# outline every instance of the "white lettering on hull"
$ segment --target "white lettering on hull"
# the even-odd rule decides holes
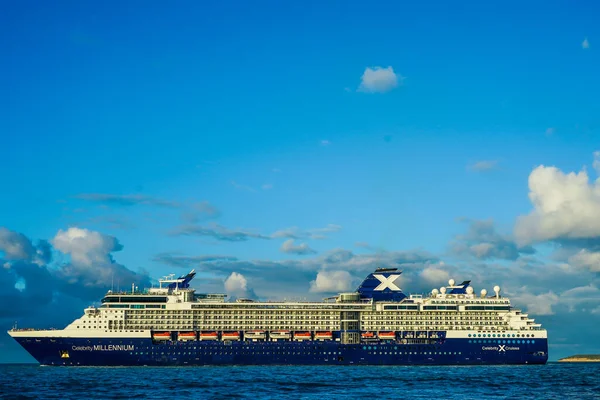
[[[498,346],[482,346],[481,350],[486,351],[496,351],[500,352],[513,351],[519,351],[521,347],[512,347],[504,345],[500,345]]]
[[[135,351],[135,345],[95,345],[93,346],[72,346],[72,351]]]

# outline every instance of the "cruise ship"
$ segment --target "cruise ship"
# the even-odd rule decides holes
[[[108,292],[99,305],[86,308],[84,314],[63,329],[12,329],[8,333],[42,365],[69,366],[145,366],[197,365],[444,365],[497,364],[545,364],[548,358],[547,331],[525,313],[513,307],[508,299],[500,295],[500,287],[494,287],[494,293],[489,295],[484,288],[478,295],[468,281],[457,284],[451,279],[447,286],[432,290],[428,295],[406,295],[396,283],[402,272],[392,268],[380,268],[367,276],[355,292],[343,293],[320,302],[254,301],[246,298],[227,302],[225,294],[200,294],[190,287],[195,271],[179,277],[171,275],[159,280],[159,286],[141,291],[134,287],[128,292]]]

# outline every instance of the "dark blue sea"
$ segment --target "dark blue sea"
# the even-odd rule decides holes
[[[297,366],[183,367],[162,368],[144,367],[42,367],[35,365],[0,365],[0,398],[7,399],[232,399],[334,399],[342,398],[411,399],[541,399],[600,399],[600,363],[567,364],[551,363],[544,366],[381,367],[376,366],[314,367]]]

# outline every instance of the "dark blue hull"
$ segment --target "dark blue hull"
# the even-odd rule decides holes
[[[437,344],[404,344],[393,342],[368,343],[351,345],[332,341],[258,341],[254,342],[218,341],[156,342],[150,339],[92,339],[70,338],[14,338],[42,365],[102,366],[144,366],[219,365],[266,365],[273,364],[286,365],[447,365],[510,364],[545,364],[548,358],[547,339],[523,340],[486,340],[446,339]]]

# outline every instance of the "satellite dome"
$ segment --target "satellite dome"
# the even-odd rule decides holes
[[[436,295],[439,293],[438,289],[436,289],[434,288],[431,293],[435,296]]]
[[[446,293],[446,289],[445,287],[441,287],[440,290],[441,293],[444,294]]]
[[[487,291],[486,289],[482,289],[481,292],[481,296],[484,297],[487,295]]]
[[[494,291],[495,292],[497,293],[500,292],[500,287],[497,285],[493,287]]]
[[[473,294],[474,290],[471,286],[468,286],[466,289],[466,293],[469,294]]]
[[[450,279],[449,282],[449,286],[454,286],[455,282],[455,281],[454,279]]]

